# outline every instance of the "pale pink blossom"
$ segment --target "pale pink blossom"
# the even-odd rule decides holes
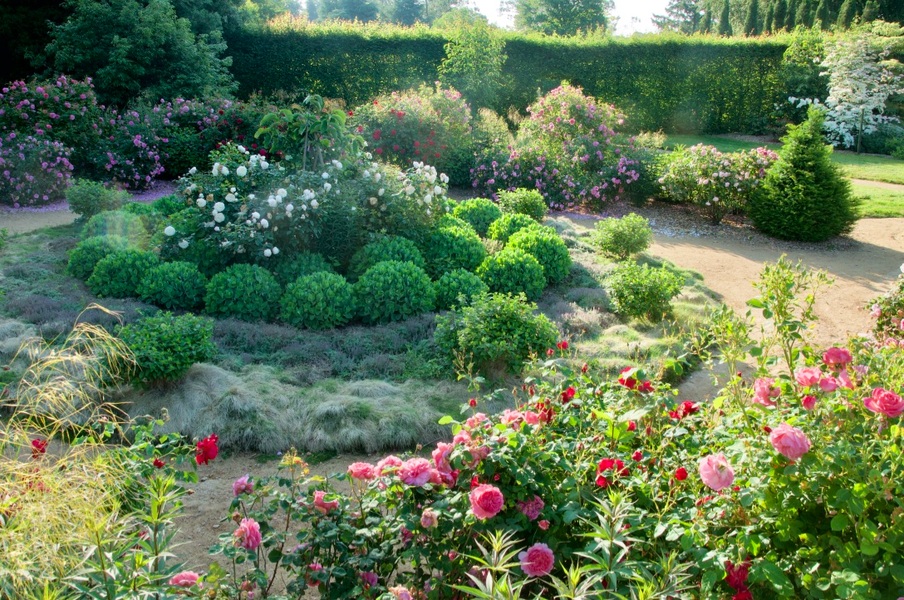
[[[797,369],[794,373],[795,379],[798,384],[803,387],[811,387],[818,384],[823,375],[821,369],[817,367],[804,367]]]
[[[395,600],[413,600],[413,597],[410,591],[406,588],[402,586],[389,587],[388,590],[392,595]]]
[[[253,492],[253,485],[250,481],[250,475],[246,474],[235,481],[232,486],[233,490],[234,496],[237,497],[244,493],[248,493],[249,494]]]
[[[348,471],[349,476],[356,480],[367,481],[374,479],[376,475],[376,469],[374,465],[364,462],[354,462],[348,466],[347,473]]]
[[[454,447],[454,444],[439,442],[432,453],[434,464],[437,469],[442,472],[447,472],[451,471],[451,466],[449,461],[451,453]]]
[[[819,386],[822,391],[828,393],[835,391],[839,387],[838,382],[834,377],[829,376],[827,377],[823,377],[819,382]]]
[[[261,544],[262,538],[259,524],[253,519],[247,518],[243,518],[233,535],[235,539],[235,544],[249,550],[256,550]]]
[[[518,501],[518,510],[527,517],[531,522],[537,519],[541,513],[545,505],[544,501],[539,496],[535,495],[533,499],[525,501]]]
[[[189,588],[196,585],[200,576],[198,573],[191,571],[183,571],[175,575],[168,581],[169,585],[178,587]]]
[[[766,407],[772,407],[776,406],[775,401],[771,399],[778,397],[781,392],[780,388],[776,387],[774,379],[770,378],[757,378],[754,383],[754,393],[753,402]]]
[[[406,484],[410,486],[420,487],[426,484],[430,479],[432,466],[429,460],[419,457],[406,460],[402,463],[398,470],[398,474],[401,480]]]
[[[704,484],[715,491],[719,491],[732,485],[734,478],[734,472],[730,464],[723,453],[719,453],[706,456],[700,461],[698,471]]]
[[[420,521],[422,527],[426,529],[430,529],[436,527],[438,524],[438,513],[431,508],[425,508],[422,513]]]
[[[848,349],[836,347],[831,347],[825,351],[822,358],[824,363],[831,368],[842,368],[853,360],[852,355]]]
[[[549,574],[553,569],[555,562],[554,554],[550,548],[544,543],[536,543],[525,551],[518,554],[521,568],[525,574],[531,577],[542,577]]]
[[[376,475],[382,476],[394,472],[402,465],[403,461],[395,455],[390,455],[378,461],[375,467]]]
[[[904,413],[904,400],[897,394],[883,388],[874,388],[870,397],[864,399],[864,404],[867,409],[875,413],[884,415],[890,418],[895,418]]]
[[[803,431],[797,428],[791,426],[786,423],[782,424],[774,428],[769,435],[769,439],[775,450],[790,460],[794,462],[808,452],[811,446],[811,442]]]
[[[504,498],[502,492],[495,486],[488,484],[481,484],[472,489],[469,495],[469,500],[473,514],[480,520],[488,519],[496,515],[502,510],[504,503]]]
[[[326,514],[339,507],[339,500],[327,501],[324,499],[327,494],[327,492],[320,490],[316,490],[314,493],[314,502],[313,504],[314,508],[323,514]]]

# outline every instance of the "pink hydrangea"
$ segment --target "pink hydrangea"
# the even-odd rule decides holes
[[[488,484],[480,484],[470,491],[469,498],[472,512],[480,520],[491,518],[497,514],[502,510],[504,503],[504,498],[502,492],[495,486]]]
[[[771,399],[778,397],[781,392],[780,388],[776,387],[774,379],[770,378],[757,378],[754,383],[754,395],[753,402],[767,407],[772,407],[776,406],[775,401]]]
[[[366,481],[374,479],[376,475],[375,466],[369,463],[363,462],[354,462],[348,466],[347,471],[350,477],[357,480]]]
[[[776,451],[792,461],[796,461],[809,451],[811,446],[811,442],[803,431],[797,428],[791,426],[786,423],[782,424],[774,428],[769,435],[769,439]]]
[[[842,368],[851,362],[853,359],[850,351],[844,348],[832,347],[825,351],[822,358],[824,363],[829,367],[835,369]]]
[[[378,461],[375,467],[376,475],[381,476],[386,475],[398,469],[402,465],[403,461],[395,455],[390,455]]]
[[[339,507],[339,500],[327,501],[323,500],[328,493],[319,489],[314,492],[314,502],[313,504],[314,508],[323,514],[326,514]]]
[[[518,510],[527,517],[531,522],[537,519],[541,513],[545,505],[544,501],[539,496],[535,495],[533,499],[526,501],[518,501]]]
[[[811,387],[818,384],[823,375],[821,369],[817,367],[804,367],[797,369],[794,373],[795,379],[798,384],[803,387]]]
[[[175,575],[168,581],[169,585],[178,587],[189,588],[196,585],[200,576],[198,573],[191,571],[183,571]]]
[[[253,519],[247,518],[243,518],[233,535],[235,539],[235,544],[249,550],[256,550],[261,544],[262,538],[259,524]]]
[[[531,577],[542,577],[549,574],[553,569],[555,562],[554,554],[550,548],[544,543],[536,543],[525,551],[518,554],[521,568],[525,574]]]
[[[732,485],[734,478],[734,473],[732,467],[723,453],[719,453],[706,456],[700,461],[698,471],[704,484],[715,491],[719,491]]]
[[[410,486],[420,487],[426,484],[430,480],[433,467],[430,461],[424,458],[416,457],[404,461],[399,468],[398,474],[402,482]]]
[[[251,494],[254,490],[253,485],[250,481],[250,475],[246,474],[235,481],[232,486],[234,496],[237,497],[245,493]]]
[[[904,400],[897,394],[883,388],[874,388],[870,397],[864,399],[864,404],[867,409],[875,413],[884,415],[890,418],[895,418],[904,413]]]

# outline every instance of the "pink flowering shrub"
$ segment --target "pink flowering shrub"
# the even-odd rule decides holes
[[[8,204],[15,207],[40,205],[62,199],[71,181],[73,166],[69,159],[71,154],[70,149],[55,141],[10,132],[0,137],[0,204]]]
[[[661,174],[658,181],[662,196],[674,202],[694,204],[702,209],[712,222],[719,223],[727,213],[743,211],[751,194],[764,178],[767,170],[777,158],[777,153],[763,147],[744,152],[722,153],[714,147],[699,144],[689,148],[680,148],[672,152],[661,161]]]
[[[904,340],[904,275],[899,275],[896,280],[887,292],[875,298],[867,304],[867,309],[875,322],[872,329],[875,336],[880,340],[893,344]]]
[[[484,193],[494,194],[500,190],[513,190],[518,188],[537,189],[555,210],[582,205],[599,207],[622,196],[624,189],[638,179],[636,161],[630,157],[633,149],[632,141],[616,131],[624,122],[624,117],[613,106],[600,103],[593,98],[584,95],[581,89],[568,85],[562,85],[548,93],[527,109],[531,116],[522,122],[513,146],[507,155],[485,155],[472,172],[473,186]]]

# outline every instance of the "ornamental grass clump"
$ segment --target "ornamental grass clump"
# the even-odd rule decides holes
[[[353,287],[341,275],[321,270],[310,275],[299,277],[295,282],[288,284],[280,302],[280,320],[292,326],[318,330],[330,329],[344,325],[350,321],[356,312]]]

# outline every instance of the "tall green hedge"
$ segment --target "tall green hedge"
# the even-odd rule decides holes
[[[629,38],[571,38],[505,33],[507,57],[494,110],[504,115],[511,106],[522,110],[538,97],[566,80],[625,112],[629,119],[628,128],[693,132],[758,132],[775,120],[774,105],[786,101],[787,92],[781,74],[781,59],[790,38],[779,36],[767,38],[727,38],[669,35],[636,36]],[[369,101],[380,94],[435,81],[446,41],[442,32],[423,27],[405,28],[385,25],[309,24],[301,22],[264,29],[238,31],[228,38],[229,52],[233,58],[232,71],[243,95],[253,92],[303,91],[346,100],[350,107]]]

